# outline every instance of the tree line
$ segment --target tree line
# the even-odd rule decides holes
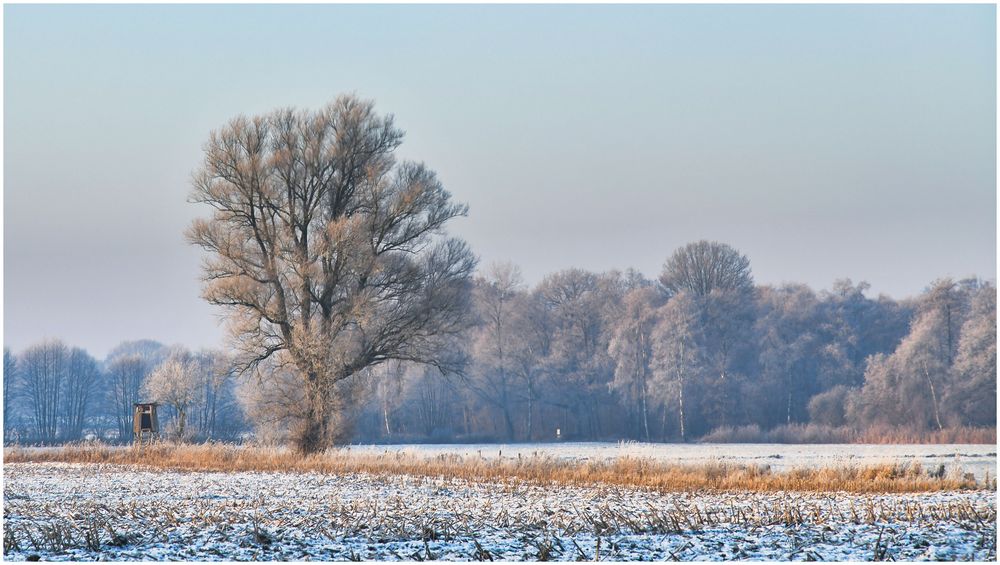
[[[49,444],[98,439],[110,442],[127,442],[132,440],[134,402],[159,402],[164,436],[185,440],[236,440],[248,430],[237,396],[238,384],[227,355],[215,350],[190,351],[180,346],[169,347],[151,340],[126,341],[111,350],[104,360],[98,361],[82,348],[68,346],[60,340],[50,339],[33,345],[16,354],[4,347],[3,422],[5,443]]]
[[[959,427],[996,427],[996,289],[979,280],[936,280],[919,297],[903,300],[866,296],[868,284],[841,280],[820,294],[801,284],[754,286],[747,258],[728,245],[698,241],[675,252],[656,281],[633,271],[601,273],[572,269],[552,274],[528,289],[512,265],[494,265],[474,281],[474,326],[459,344],[467,361],[460,375],[444,378],[423,369],[389,370],[362,411],[360,434],[369,439],[462,438],[506,441],[628,439],[651,441],[693,440],[722,429],[752,426],[764,430],[809,424],[843,430],[896,429],[918,434]]]
[[[958,427],[996,427],[996,289],[976,279],[933,281],[920,296],[903,300],[865,295],[869,285],[840,279],[829,291],[816,292],[802,284],[754,285],[749,260],[729,245],[700,241],[675,251],[656,280],[635,271],[596,273],[574,268],[551,274],[530,289],[512,264],[493,264],[473,279],[463,330],[449,338],[449,370],[408,360],[383,363],[344,379],[331,397],[337,399],[329,424],[341,442],[610,440],[695,441],[721,429],[751,425],[763,430],[806,424],[859,430],[882,428],[920,433]],[[159,401],[168,437],[283,442],[294,438],[309,400],[291,369],[273,364],[251,376],[239,376],[231,357],[219,351],[192,352],[146,340],[120,344],[100,363],[83,350],[48,340],[16,354],[4,349],[4,427],[6,440],[49,443],[99,437],[109,441],[131,438],[132,402]]]

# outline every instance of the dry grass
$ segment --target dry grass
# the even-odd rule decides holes
[[[363,454],[343,449],[305,457],[287,449],[210,444],[185,445],[160,443],[139,447],[117,447],[94,443],[50,448],[7,448],[4,452],[4,463],[39,462],[58,462],[129,465],[178,470],[227,472],[246,471],[284,472],[315,472],[333,474],[405,475],[507,483],[524,482],[533,484],[612,485],[648,488],[664,492],[701,490],[770,492],[779,491],[876,493],[924,492],[995,487],[995,479],[988,485],[979,484],[969,475],[948,474],[933,476],[916,464],[883,464],[878,466],[799,469],[778,473],[765,466],[725,464],[681,465],[640,458],[625,457],[604,461],[567,461],[545,456],[496,459],[442,455],[431,457],[403,453]]]
[[[933,431],[923,432],[915,432],[911,430],[890,428],[872,428],[857,435],[854,443],[901,444],[997,444],[997,428],[957,427]]]
[[[996,428],[957,427],[934,431],[921,432],[898,428],[876,427],[860,431],[845,427],[833,427],[815,424],[793,424],[779,426],[766,431],[756,425],[720,427],[700,439],[710,443],[775,443],[798,444],[814,443],[819,444],[833,443],[854,444],[997,444]]]

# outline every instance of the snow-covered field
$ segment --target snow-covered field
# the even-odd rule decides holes
[[[868,560],[874,557],[901,560],[969,559],[990,561],[996,558],[996,492],[978,491],[898,495],[771,493],[656,493],[633,488],[552,486],[546,488],[515,483],[472,483],[464,481],[391,476],[254,473],[169,472],[102,465],[21,463],[4,465],[4,558],[21,561],[35,554],[44,559],[217,560],[416,560],[435,559],[460,560],[631,560],[635,559],[680,560]]]
[[[352,450],[368,453],[376,453],[401,451],[430,456],[442,454],[477,455],[487,458],[499,457],[528,457],[539,454],[565,459],[582,460],[612,459],[623,456],[649,458],[667,462],[696,465],[713,462],[753,464],[767,464],[777,471],[806,467],[868,466],[883,463],[918,463],[925,469],[935,469],[940,465],[945,465],[947,471],[974,474],[979,481],[997,477],[997,447],[993,445],[969,444],[921,445],[809,444],[673,444],[622,442],[568,442],[564,443],[478,444],[414,444],[371,446],[351,446]]]

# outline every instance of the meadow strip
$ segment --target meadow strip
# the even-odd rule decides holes
[[[95,444],[40,448],[32,447],[13,447],[4,449],[4,463],[58,462],[126,465],[175,470],[227,472],[248,471],[285,472],[315,472],[340,475],[358,473],[377,475],[404,475],[495,482],[524,482],[532,484],[611,485],[646,488],[662,492],[703,490],[768,492],[783,491],[871,493],[903,493],[995,488],[995,478],[982,485],[969,475],[927,472],[918,463],[900,463],[829,468],[800,468],[778,473],[766,465],[726,464],[681,465],[634,457],[595,461],[569,461],[543,455],[513,458],[488,458],[454,455],[423,456],[401,452],[377,454],[351,452],[350,448],[332,449],[320,454],[303,455],[285,448],[240,446],[217,444],[187,444],[155,443],[151,445],[124,447]]]

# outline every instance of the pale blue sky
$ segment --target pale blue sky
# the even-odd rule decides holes
[[[372,98],[408,132],[401,156],[425,161],[472,211],[454,225],[484,262],[514,260],[532,284],[550,272],[573,266],[595,270],[634,267],[653,277],[674,248],[701,237],[728,242],[748,254],[758,283],[797,281],[823,290],[840,276],[869,281],[876,292],[909,297],[939,276],[996,276],[996,115],[995,8],[991,6],[69,6],[7,5],[4,10],[4,343],[17,350],[45,336],[58,337],[102,355],[119,340],[145,338],[197,346],[222,344],[215,312],[199,299],[199,253],[182,241],[185,225],[206,211],[187,203],[188,181],[209,131],[239,113],[258,113],[280,106],[316,107],[347,90]]]

